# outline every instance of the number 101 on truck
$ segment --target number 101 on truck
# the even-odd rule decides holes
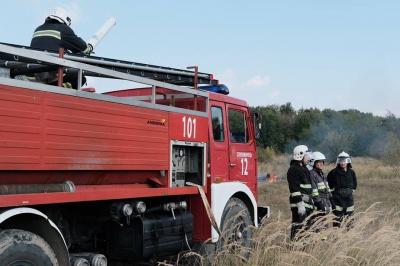
[[[0,264],[5,265],[26,261],[32,265],[73,265],[85,261],[90,265],[103,265],[117,261],[145,261],[157,259],[206,246],[212,249],[236,241],[249,248],[252,232],[248,226],[257,226],[260,217],[270,214],[268,207],[257,207],[257,167],[256,136],[260,134],[261,115],[250,113],[245,101],[228,96],[228,89],[208,74],[186,69],[177,69],[99,57],[75,55],[52,53],[9,44],[0,44]],[[93,88],[70,89],[29,81],[26,77],[45,72],[57,71],[60,80],[64,73],[74,73],[98,79],[110,84],[107,93],[96,93]],[[119,90],[112,85],[114,80],[125,80],[132,83],[132,89]]]

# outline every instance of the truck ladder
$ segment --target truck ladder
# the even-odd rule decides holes
[[[86,93],[82,93],[79,86],[78,90],[73,92],[70,90],[61,88],[57,93],[68,94],[72,94],[81,97],[89,98],[126,104],[184,113],[188,113],[201,116],[208,116],[209,93],[205,91],[195,89],[179,84],[175,84],[169,80],[161,81],[122,71],[118,71],[113,67],[106,67],[112,62],[97,65],[71,60],[71,57],[65,58],[60,58],[54,54],[21,47],[12,46],[0,43],[0,70],[6,68],[11,69],[4,74],[0,71],[0,84],[55,92],[54,86],[23,80],[15,79],[11,73],[14,71],[22,71],[27,70],[31,73],[56,70],[60,65],[66,70],[71,70],[78,71],[80,75],[84,72],[91,73],[96,76],[125,80],[143,84],[150,85],[152,89],[147,98],[148,103],[133,97],[124,98],[99,94]],[[195,98],[195,109],[190,109],[157,104],[157,88],[169,89],[178,93],[176,94],[170,94],[180,97],[191,98]],[[197,110],[196,103],[198,97],[203,97],[206,101],[204,110]],[[182,70],[192,74],[192,79],[194,83],[194,72]],[[77,56],[76,58],[91,58]],[[17,75],[24,75],[27,73],[20,73]],[[165,68],[160,71],[165,71]]]
[[[187,70],[140,63],[86,55],[80,54],[65,54],[64,58],[72,61],[84,63],[91,65],[109,69],[120,72],[151,79],[173,84],[184,86],[190,86],[195,87],[195,72]],[[14,75],[27,74],[34,72],[34,69],[47,71],[52,68],[48,64],[27,58],[21,58],[17,55],[0,52],[0,67],[6,67],[14,69]],[[213,79],[213,75],[199,72],[197,75],[198,79],[197,83],[200,85],[218,85],[218,80]],[[50,52],[13,44],[0,43],[1,44],[33,51],[53,56],[58,57],[58,52]],[[83,72],[86,76],[103,77],[105,76],[98,73],[95,73],[88,71]],[[31,71],[27,71],[28,67]]]

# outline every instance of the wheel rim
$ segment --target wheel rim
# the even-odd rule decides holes
[[[236,232],[236,238],[237,240],[241,240],[243,236],[242,232],[239,230]]]
[[[246,239],[245,232],[247,226],[245,221],[242,216],[236,218],[238,219],[235,220],[235,224],[239,224],[238,225],[235,231],[235,241],[241,242]]]
[[[230,237],[228,237],[227,243],[233,244],[232,248],[235,249],[239,247],[239,245],[241,246],[245,246],[246,244],[247,238],[246,233],[245,231],[247,226],[246,226],[245,222],[242,217],[237,217],[233,222],[232,220],[231,226],[232,226],[230,230],[231,232]]]
[[[227,203],[222,216],[221,222],[222,234],[219,242],[222,250],[229,250],[235,252],[239,251],[247,257],[247,250],[251,245],[252,234],[250,214],[245,204],[239,199],[233,198]]]

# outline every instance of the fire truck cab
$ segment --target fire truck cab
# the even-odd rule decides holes
[[[0,261],[6,265],[25,260],[30,265],[106,265],[115,261],[140,261],[155,260],[197,248],[207,243],[214,249],[235,242],[250,248],[252,234],[251,225],[257,226],[260,219],[269,215],[269,207],[257,207],[257,163],[256,138],[260,130],[261,116],[250,113],[246,102],[227,95],[228,89],[209,74],[191,71],[90,56],[57,54],[9,44],[0,44]],[[64,72],[75,71],[77,75],[126,80],[146,86],[124,90],[113,90],[100,94],[91,89],[79,87],[75,90],[28,81],[25,76],[45,71],[58,71],[60,78]]]

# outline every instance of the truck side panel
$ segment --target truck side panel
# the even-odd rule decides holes
[[[112,170],[167,170],[169,165],[168,158],[168,112],[151,109],[93,100],[39,91],[0,86],[0,168],[4,170]]]

